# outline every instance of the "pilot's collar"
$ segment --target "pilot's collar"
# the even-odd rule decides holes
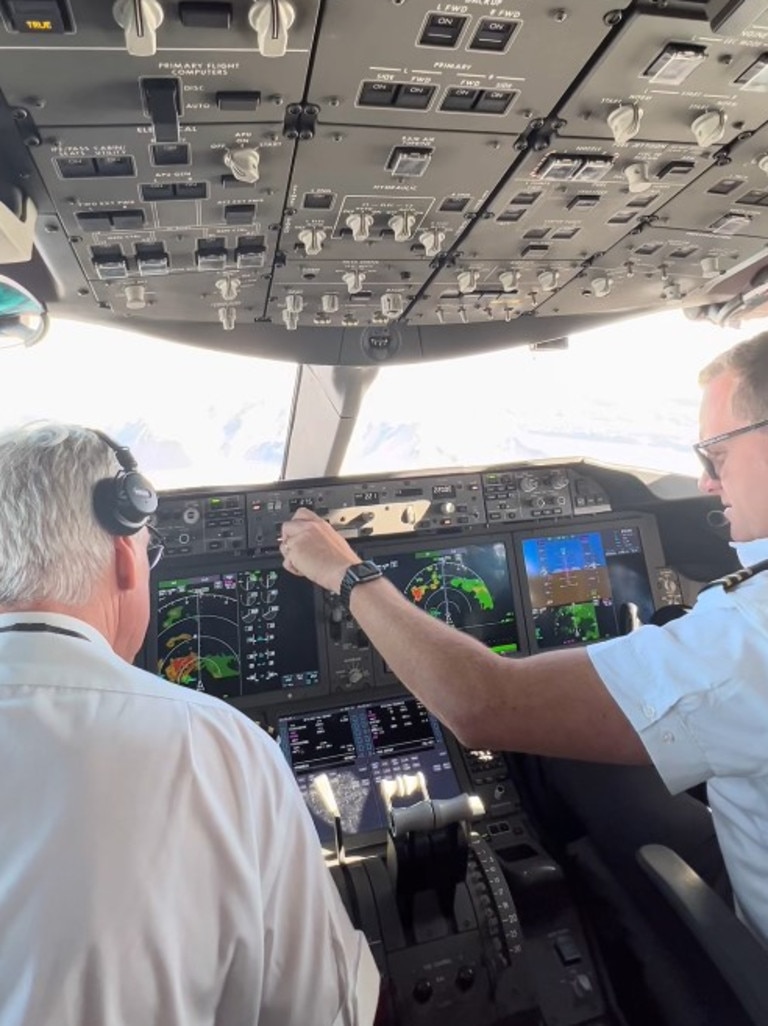
[[[768,559],[768,538],[762,538],[744,542],[730,542],[731,547],[734,549],[741,564],[744,567],[751,566],[763,560]]]

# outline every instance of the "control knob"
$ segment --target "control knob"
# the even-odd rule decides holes
[[[413,212],[407,211],[403,211],[390,217],[388,223],[389,227],[393,230],[395,241],[407,241],[412,237],[416,222],[416,216]]]
[[[113,6],[113,17],[124,33],[127,52],[132,56],[153,56],[156,52],[156,31],[164,20],[164,12],[158,0],[117,0]]]
[[[499,273],[498,277],[504,293],[511,293],[517,291],[520,278],[520,270],[506,270]]]
[[[146,297],[146,290],[143,284],[125,286],[124,293],[126,304],[126,308],[132,310],[144,310],[147,304]]]
[[[346,225],[352,230],[352,234],[354,241],[365,241],[369,238],[370,232],[374,219],[373,214],[367,211],[360,211],[349,214],[346,218]]]
[[[254,0],[248,14],[248,22],[257,35],[257,48],[263,57],[283,57],[287,49],[289,31],[295,20],[296,15],[294,5],[288,0]]]
[[[617,145],[622,146],[637,135],[639,131],[640,121],[642,117],[642,109],[635,104],[622,104],[610,112],[607,118],[607,123]]]
[[[440,251],[446,236],[444,231],[437,229],[430,229],[421,232],[418,237],[419,241],[424,248],[426,256],[431,258],[437,255]]]
[[[456,504],[451,501],[445,501],[439,504],[439,508],[440,512],[445,515],[453,515],[456,511]]]
[[[461,270],[457,276],[457,281],[458,289],[461,294],[468,294],[474,292],[480,273],[476,270]]]
[[[537,490],[539,486],[539,479],[529,474],[525,474],[520,477],[519,486],[522,491],[526,493],[530,493]]]
[[[327,234],[322,228],[316,226],[313,226],[302,229],[298,234],[299,242],[304,246],[307,256],[314,256],[320,253]]]
[[[558,470],[550,474],[549,484],[552,489],[559,490],[568,486],[568,479],[567,475],[564,471]]]
[[[347,286],[348,292],[351,296],[361,292],[366,276],[365,272],[359,270],[354,270],[343,273],[342,279]]]
[[[321,295],[321,307],[324,314],[332,314],[337,312],[339,308],[339,298],[337,294],[333,293],[329,293]]]
[[[726,114],[719,110],[709,110],[696,117],[690,126],[697,143],[700,147],[705,148],[720,141],[725,133]]]
[[[259,180],[259,167],[260,155],[258,149],[250,147],[244,147],[235,149],[227,149],[224,153],[224,162],[231,172],[235,179],[242,182],[252,184]]]
[[[226,302],[231,302],[237,299],[241,284],[240,278],[223,278],[215,281],[215,286],[221,295],[222,299]]]

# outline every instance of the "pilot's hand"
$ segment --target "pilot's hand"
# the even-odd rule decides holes
[[[298,509],[292,518],[283,524],[280,540],[280,549],[285,569],[296,575],[306,577],[326,590],[338,592],[343,577],[348,567],[359,562],[360,558],[344,539],[329,524],[312,511],[302,507]]]

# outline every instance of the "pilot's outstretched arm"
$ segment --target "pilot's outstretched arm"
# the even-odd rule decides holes
[[[354,617],[400,681],[436,715],[466,746],[629,764],[646,764],[651,761],[638,735],[600,679],[584,649],[538,655],[532,658],[512,659],[501,657],[475,640],[435,619],[410,603],[383,577],[354,587],[349,604]],[[309,510],[301,509],[282,528],[281,552],[287,570],[308,578],[326,590],[337,592],[347,568],[361,559],[333,527]]]

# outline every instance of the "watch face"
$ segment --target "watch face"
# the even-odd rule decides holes
[[[352,571],[359,581],[363,581],[371,578],[380,576],[381,572],[380,568],[374,565],[367,563],[362,563],[351,568]]]

